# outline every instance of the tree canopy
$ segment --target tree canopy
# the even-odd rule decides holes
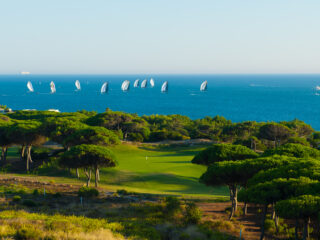
[[[192,159],[192,163],[204,165],[209,165],[215,162],[226,161],[232,161],[248,159],[253,158],[257,158],[258,156],[259,155],[252,150],[244,146],[239,145],[223,144],[214,144],[214,145],[204,150],[199,153]]]

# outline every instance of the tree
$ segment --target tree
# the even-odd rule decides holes
[[[295,238],[298,239],[298,227],[299,219],[303,220],[304,229],[303,234],[303,240],[309,238],[309,233],[308,229],[310,217],[316,220],[319,216],[320,208],[320,197],[312,195],[304,195],[295,198],[284,200],[277,202],[276,206],[275,206],[277,214],[282,217],[288,219],[292,219],[296,220],[295,234]]]
[[[113,132],[105,128],[101,127],[88,127],[84,128],[81,128],[70,135],[63,140],[63,145],[68,147],[78,145],[84,144],[103,145],[107,146],[119,144],[120,142],[119,137]]]
[[[296,119],[293,119],[295,120],[284,122],[282,122],[280,123],[286,126],[290,129],[294,131],[298,137],[306,137],[313,133],[314,131],[314,129],[309,125],[300,120]]]
[[[270,149],[265,151],[263,154],[263,156],[269,156],[277,154],[278,155],[283,155],[295,157],[300,158],[312,158],[319,159],[320,161],[320,151],[316,149],[306,146],[300,145],[302,144],[287,143],[287,144],[280,146],[274,149]]]
[[[274,145],[275,147],[282,141],[287,139],[294,134],[293,133],[288,127],[278,123],[265,123],[259,130],[259,134],[258,134],[260,138],[272,141],[274,141]]]
[[[94,169],[95,175],[95,186],[98,187],[98,174],[99,168],[104,167],[115,167],[117,164],[116,159],[114,155],[111,150],[105,147],[101,146],[87,144],[78,145],[70,148],[70,150],[63,153],[60,159],[60,165],[66,167],[75,169],[78,168],[83,168],[87,177],[87,186],[89,186],[91,178],[91,173],[87,170]]]
[[[226,161],[230,161],[241,160],[253,158],[257,158],[258,156],[259,155],[252,150],[244,146],[239,145],[221,144],[214,144],[213,146],[206,149],[200,152],[192,159],[192,163],[196,164],[207,165],[207,166],[215,162]]]
[[[42,128],[46,135],[47,136],[52,140],[58,143],[63,145],[66,150],[68,146],[64,144],[66,139],[77,131],[81,129],[87,128],[88,126],[80,121],[81,119],[77,117],[77,115],[73,116],[73,115],[69,116],[51,118],[48,118],[44,120]]]
[[[271,168],[260,171],[248,180],[248,187],[261,183],[271,181],[278,178],[284,178],[288,179],[293,178],[305,177],[309,178],[313,180],[320,180],[320,162],[316,160],[312,159],[296,159],[292,158],[292,161],[287,162],[282,162],[281,165],[275,166]]]
[[[259,204],[263,204],[263,213],[261,227],[261,233],[260,240],[264,240],[264,224],[266,217],[268,207],[269,203],[274,205],[279,201],[303,195],[310,194],[316,194],[319,190],[320,186],[318,181],[303,177],[295,179],[294,178],[286,179],[280,178],[265,182],[254,185],[240,191],[239,194],[239,200],[248,201],[252,203]]]
[[[2,149],[1,158],[2,162],[4,162],[6,161],[7,151],[8,147],[13,144],[13,142],[11,138],[10,138],[8,134],[8,130],[12,124],[12,121],[8,117],[4,115],[0,115],[0,145]]]
[[[17,120],[14,124],[12,124],[10,128],[8,130],[8,135],[12,140],[14,143],[19,144],[22,146],[21,155],[21,160],[23,160],[26,153],[26,171],[29,172],[30,168],[30,164],[32,161],[31,154],[31,150],[32,146],[37,145],[42,145],[47,140],[41,130],[41,122],[40,122],[33,120],[25,120],[21,121]]]
[[[239,161],[229,161],[217,162],[210,165],[207,170],[200,178],[200,182],[210,186],[216,186],[227,185],[229,189],[230,194],[230,198],[232,206],[229,218],[231,219],[233,215],[237,210],[237,195],[239,187],[247,187],[247,182],[256,174],[262,170],[264,170],[277,167],[277,166],[286,165],[290,162],[296,159],[286,157],[276,156],[266,158],[262,158],[250,159]],[[246,200],[245,205],[244,211],[246,214]]]

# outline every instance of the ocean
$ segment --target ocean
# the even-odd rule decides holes
[[[280,121],[298,119],[303,120],[317,130],[320,130],[320,96],[315,87],[320,84],[320,75],[154,75],[150,76],[140,75],[31,75],[0,75],[0,104],[6,105],[14,110],[29,109],[45,110],[50,109],[58,109],[62,112],[83,110],[102,112],[107,108],[117,111],[123,111],[140,115],[161,114],[179,114],[186,115],[193,119],[219,115],[223,116],[235,122],[250,120],[259,121]],[[133,82],[137,79],[142,79],[153,77],[155,81],[155,85],[152,89],[149,83],[147,88],[133,88]],[[122,82],[127,79],[131,82],[129,92],[122,92],[120,88]],[[107,94],[100,94],[100,88],[105,81],[109,81],[109,90]],[[161,86],[164,81],[169,81],[169,89],[167,93],[160,93]],[[199,92],[200,85],[204,80],[208,80],[208,88],[206,92]],[[50,94],[50,81],[54,81],[57,89],[56,94]],[[80,80],[82,91],[75,91],[74,80]],[[26,87],[27,81],[31,81],[35,90],[32,94]]]

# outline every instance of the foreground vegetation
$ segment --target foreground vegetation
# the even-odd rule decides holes
[[[227,195],[228,191],[231,202],[227,211],[231,222],[237,216],[242,215],[246,216],[248,206],[256,209],[254,213],[261,219],[261,238],[304,239],[319,238],[320,186],[320,150],[319,152],[320,133],[313,130],[312,127],[298,120],[278,123],[259,123],[253,122],[233,123],[221,117],[192,120],[187,117],[178,115],[164,116],[141,116],[108,110],[104,113],[98,114],[94,112],[58,113],[35,111],[20,111],[0,116],[0,144],[2,148],[2,170],[14,172],[24,169],[29,173],[41,175],[61,176],[68,181],[85,181],[88,188],[93,174],[96,186],[123,187],[127,190],[163,194],[174,194],[197,197],[209,196],[211,186],[214,197]],[[116,208],[117,217],[122,216],[118,221],[124,230],[141,223],[138,227],[144,236],[136,236],[130,232],[114,231],[106,221],[102,224],[111,231],[133,237],[151,239],[212,239],[215,229],[206,225],[195,203],[181,201],[175,198],[158,199],[147,204],[143,198],[135,203],[142,205],[143,216],[149,216],[148,220],[135,217],[136,209],[130,205]],[[179,234],[175,237],[164,235],[157,227],[163,227],[168,221]],[[205,138],[202,142],[212,141],[209,145],[193,146],[191,139]],[[190,224],[196,227],[195,235],[181,236]],[[157,145],[143,142],[178,140],[178,146],[166,145],[168,142],[158,142]],[[101,219],[114,222],[114,215],[103,214]],[[42,214],[43,207],[36,203],[36,214]],[[38,147],[49,141],[53,145],[49,148]],[[54,214],[61,214],[62,205],[59,211],[46,216],[46,222]],[[20,203],[12,205],[19,208],[7,213],[14,215],[19,209]],[[81,229],[80,234],[86,234],[86,228],[74,224]],[[19,196],[12,196],[12,202],[19,202]],[[90,217],[84,212],[78,213],[79,217]],[[47,237],[45,224],[40,228],[44,231],[43,236]],[[121,140],[125,142],[129,140],[137,143],[121,144]],[[21,233],[13,230],[15,238]],[[239,208],[239,201],[243,203],[243,209]],[[27,220],[30,215],[21,213]],[[18,155],[14,157],[13,146]],[[129,219],[133,225],[126,225]],[[109,197],[103,201],[108,203]],[[95,216],[100,216],[98,210]],[[49,214],[46,208],[45,215]],[[35,215],[37,219],[42,217]]]

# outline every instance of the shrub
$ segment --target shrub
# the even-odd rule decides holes
[[[83,187],[85,186],[81,187],[78,191],[78,196],[83,197],[89,197],[89,198],[93,197],[97,197],[99,195],[99,191],[97,189],[89,187]]]
[[[127,190],[123,189],[118,189],[117,192],[118,194],[123,195],[128,195],[129,194]]]
[[[201,210],[197,207],[195,203],[191,202],[189,203],[188,203],[186,207],[186,211],[184,216],[184,220],[186,224],[198,224],[201,220],[202,214]]]
[[[266,219],[264,223],[265,230],[268,232],[273,233],[276,231],[275,222],[271,219]]]
[[[175,197],[170,196],[165,198],[165,213],[169,218],[174,217],[177,213],[181,212],[181,203],[179,199]]]
[[[53,197],[58,198],[62,197],[62,194],[59,192],[55,192],[57,193],[53,194]]]
[[[41,233],[40,231],[36,229],[31,226],[29,227],[23,227],[18,230],[17,231],[15,235],[15,239],[18,240],[37,240],[41,238]]]
[[[37,203],[32,200],[28,199],[27,199],[23,201],[22,204],[23,205],[29,207],[33,207],[37,206]]]
[[[15,195],[12,200],[14,202],[20,202],[21,200],[21,196],[17,195]]]
[[[35,196],[38,196],[40,194],[38,189],[34,189],[32,194]]]

